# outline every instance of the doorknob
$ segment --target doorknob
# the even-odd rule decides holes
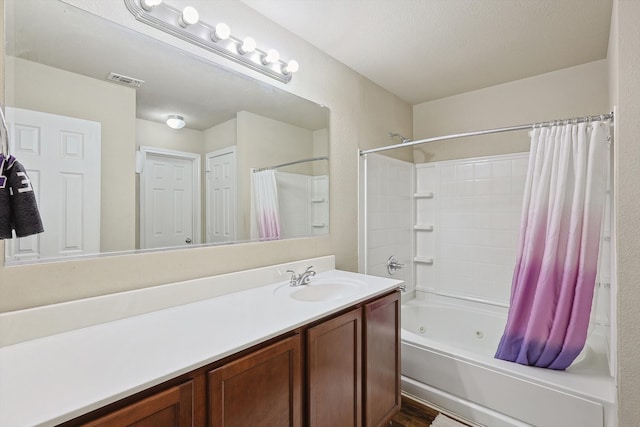
[[[390,256],[387,262],[387,270],[389,274],[390,275],[394,274],[396,271],[404,267],[404,264],[400,263],[395,256]]]
[[[192,239],[188,237],[187,237],[185,241],[187,244],[191,244],[192,243]]]

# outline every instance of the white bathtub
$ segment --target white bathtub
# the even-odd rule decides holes
[[[506,321],[506,309],[446,298],[418,292],[419,297],[402,305],[402,388],[404,392],[449,411],[477,424],[493,427],[520,426],[553,427],[615,427],[615,386],[610,376],[601,338],[591,333],[587,349],[567,371],[556,371],[525,366],[493,358]]]

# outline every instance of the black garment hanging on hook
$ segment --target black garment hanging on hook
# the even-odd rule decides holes
[[[0,239],[11,239],[15,230],[16,237],[23,237],[39,233],[44,231],[31,182],[24,167],[12,156],[5,157],[4,153],[0,155]]]

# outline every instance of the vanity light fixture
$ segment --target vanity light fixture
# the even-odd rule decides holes
[[[251,37],[246,37],[243,41],[241,45],[239,46],[238,50],[242,55],[249,53],[254,52],[256,48],[256,40]]]
[[[266,65],[278,62],[280,60],[280,56],[278,51],[274,49],[270,49],[265,55],[264,53],[261,60],[264,65]]]
[[[177,115],[169,115],[166,121],[166,123],[170,128],[178,130],[178,129],[182,129],[185,125],[186,124],[184,120],[183,116]]]
[[[230,27],[226,24],[221,22],[217,24],[211,34],[211,37],[212,41],[216,41],[225,40],[229,38],[231,34]]]
[[[297,72],[299,69],[299,63],[295,60],[290,60],[287,64],[287,65],[283,67],[283,70],[282,70],[284,74],[289,74]]]
[[[144,10],[149,11],[151,10],[162,2],[164,0],[141,0],[141,5]]]
[[[186,28],[189,26],[197,24],[199,20],[199,13],[195,8],[190,6],[186,6],[183,10],[178,20],[178,23],[181,27]]]
[[[281,60],[279,54],[275,49],[263,50],[257,48],[255,39],[248,37],[240,39],[233,36],[228,25],[224,23],[218,23],[215,27],[201,21],[197,10],[193,6],[188,6],[181,10],[176,9],[160,0],[124,0],[125,5],[137,20],[223,57],[244,65],[253,70],[258,71],[283,83],[288,83],[292,78],[292,74],[299,70],[299,64],[296,60],[285,61]]]

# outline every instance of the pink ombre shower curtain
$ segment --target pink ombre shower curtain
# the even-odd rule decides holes
[[[581,351],[585,344],[595,285],[599,245],[608,171],[609,133],[610,123],[602,121],[590,123],[571,124],[533,129],[531,133],[531,148],[524,197],[518,253],[512,284],[512,291],[507,323],[496,354],[497,358],[522,364],[561,370],[566,369]]]
[[[281,234],[278,195],[276,178],[274,170],[265,170],[252,173],[253,211],[255,216],[259,240],[276,240],[280,238]]]

